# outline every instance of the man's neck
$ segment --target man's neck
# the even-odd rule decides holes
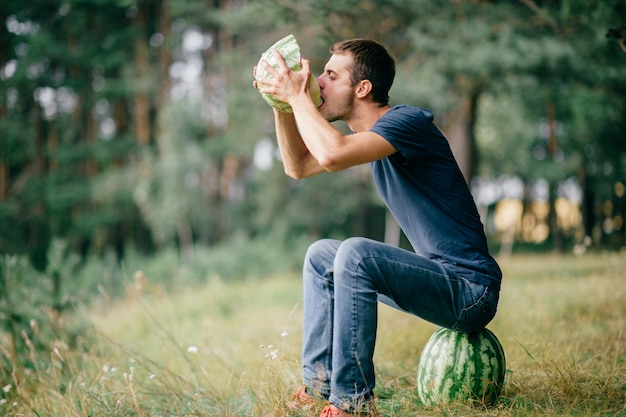
[[[356,133],[370,130],[373,127],[377,120],[390,110],[391,106],[389,105],[380,106],[376,103],[372,103],[370,102],[360,108],[355,108],[350,119],[345,121],[348,125],[351,131]]]

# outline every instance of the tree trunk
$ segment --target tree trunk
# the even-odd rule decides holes
[[[384,242],[391,245],[396,246],[400,245],[401,234],[401,230],[399,225],[395,218],[388,209],[386,211],[385,224],[385,231]]]
[[[578,178],[582,191],[582,202],[581,206],[582,224],[585,238],[593,236],[593,230],[596,222],[595,220],[596,216],[594,212],[594,206],[595,194],[593,188],[589,183],[589,177],[586,171],[587,161],[583,160],[583,167],[579,172]]]
[[[149,57],[148,44],[146,39],[147,27],[147,5],[143,2],[138,2],[138,14],[135,21],[139,34],[135,43],[135,62],[137,73],[137,81],[139,85],[138,91],[135,92],[134,103],[134,117],[135,137],[139,145],[147,145],[150,140],[150,125],[149,110],[150,106],[149,97],[146,87],[148,83],[150,70],[149,65]]]
[[[553,245],[553,250],[558,253],[564,252],[564,246],[563,235],[559,226],[558,221],[558,214],[556,211],[556,202],[557,196],[558,182],[554,181],[550,183],[549,196],[549,215],[548,222]]]
[[[172,63],[171,51],[167,44],[170,34],[171,18],[169,0],[162,0],[160,9],[159,24],[159,31],[163,36],[164,42],[159,49],[159,71],[158,75],[159,79],[158,83],[159,87],[157,102],[157,112],[162,109],[168,103],[171,86],[171,80],[169,74],[169,68]]]
[[[53,172],[57,170],[58,166],[58,159],[57,155],[58,149],[58,131],[56,122],[55,118],[49,122],[48,127],[48,136],[47,145],[49,157],[49,164],[48,171]]]
[[[7,197],[9,178],[8,165],[5,160],[0,160],[0,202],[4,201]],[[4,118],[4,108],[0,102],[0,119]],[[4,155],[8,155],[8,147],[7,145],[3,151]]]
[[[86,126],[85,139],[86,143],[89,148],[93,148],[95,146],[98,128],[96,119],[92,111],[88,111],[86,115]],[[84,165],[85,173],[87,178],[94,177],[97,173],[97,164],[91,152],[91,156],[86,159]],[[93,100],[89,100],[90,103],[93,103]],[[91,110],[91,106],[87,107]]]
[[[12,266],[10,256],[6,255],[0,257],[0,302],[2,302],[1,309],[0,311],[3,311],[5,316],[11,318],[5,322],[8,334],[10,349],[10,355],[9,360],[17,361],[18,357],[18,343],[19,337],[14,318],[15,312],[11,299],[11,291],[13,282],[9,282],[9,270]]]
[[[0,202],[4,201],[7,195],[9,178],[8,166],[7,161],[2,159],[0,162]],[[4,119],[6,117],[6,113],[3,101],[0,97],[0,119]],[[8,155],[8,151],[9,145],[4,145],[2,151],[5,156]],[[4,58],[3,60],[0,62],[4,62]]]
[[[4,201],[6,198],[6,191],[8,188],[8,170],[7,166],[4,162],[0,162],[0,202]]]
[[[474,173],[475,159],[475,136],[474,131],[477,108],[477,102],[481,93],[481,88],[465,77],[460,76],[458,82],[460,92],[456,108],[447,115],[442,128],[447,136],[453,153],[461,171],[467,183],[469,184]]]
[[[8,10],[0,10],[0,22],[4,23],[0,27],[0,62],[3,66],[8,60],[8,54],[10,50],[10,37],[5,23],[9,15]],[[8,154],[8,145],[3,145],[1,151],[4,157],[0,159],[0,203],[6,199],[8,191],[9,175],[8,164],[5,159]],[[6,101],[6,97],[0,97],[0,119],[3,119],[7,117],[6,113],[7,113],[5,105]]]

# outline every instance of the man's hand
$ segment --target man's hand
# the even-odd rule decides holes
[[[278,64],[278,68],[275,68],[266,61],[262,60],[258,63],[269,76],[265,78],[257,78],[258,72],[256,66],[254,70],[255,80],[253,84],[259,91],[265,94],[270,94],[282,101],[291,104],[292,100],[300,94],[304,94],[308,95],[307,86],[308,88],[308,81],[311,75],[310,68],[310,62],[305,59],[301,59],[302,70],[298,71],[292,71],[287,65],[283,57],[278,50],[274,50],[273,54]]]

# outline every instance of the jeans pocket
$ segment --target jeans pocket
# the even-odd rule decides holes
[[[496,314],[499,297],[499,293],[487,287],[477,284],[470,283],[470,287],[474,287],[473,290],[479,290],[478,297],[474,303],[465,308],[460,311],[457,322],[453,325],[453,329],[459,331],[468,333],[477,332],[484,328],[493,318]]]

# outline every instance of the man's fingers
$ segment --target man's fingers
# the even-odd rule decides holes
[[[286,62],[282,54],[278,50],[274,50],[271,57],[275,60],[273,66],[266,59],[260,59],[257,65],[253,70],[254,77],[253,86],[262,93],[280,96],[289,95],[291,91],[295,90],[294,82],[297,82],[297,77],[292,80],[291,71]],[[302,60],[303,69],[307,70],[303,73],[310,73],[310,64],[308,60]]]
[[[254,79],[253,84],[252,82],[254,88],[258,88],[258,86],[256,78],[257,66],[254,66],[253,69],[253,77]]]
[[[290,70],[283,56],[278,49],[271,52],[276,60],[277,68],[272,65],[267,61],[263,59],[260,60],[258,65],[260,65],[262,69],[269,77],[258,78],[259,72],[257,67],[254,68],[254,74],[255,78],[259,84],[263,84],[263,80],[264,81],[268,79],[277,79],[282,78],[280,74],[285,74],[290,71]]]
[[[306,72],[310,72],[310,62],[308,59],[302,58],[301,59],[301,66],[303,71]]]
[[[258,65],[253,68],[254,81],[253,82],[253,87],[257,89],[262,90],[264,86],[266,87],[268,82],[273,78],[275,78],[276,74],[275,70],[269,63],[264,60],[260,60]],[[260,76],[264,73],[268,74],[269,76],[262,77]]]
[[[263,71],[267,73],[270,77],[274,77],[274,79],[277,75],[277,72],[275,68],[266,61],[262,59],[259,61],[259,65],[262,67]],[[255,70],[255,78],[259,81],[263,79],[264,78],[259,78],[258,75],[260,75],[258,70],[256,68]]]
[[[283,56],[279,50],[275,49],[272,53],[273,55],[276,59],[280,70],[287,70],[289,69]]]

